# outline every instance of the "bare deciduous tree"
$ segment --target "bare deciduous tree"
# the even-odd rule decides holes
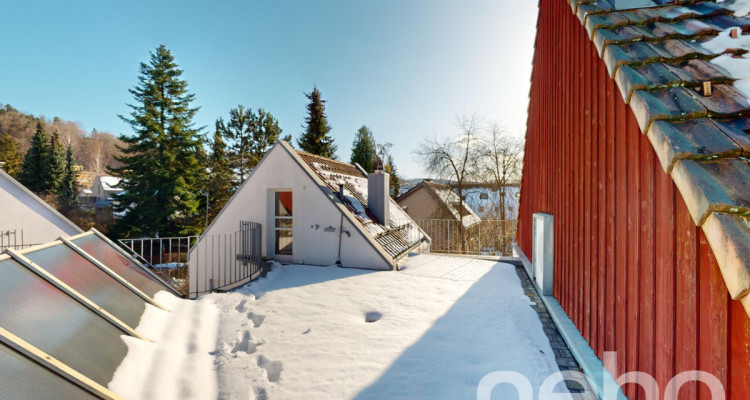
[[[479,176],[479,161],[481,152],[480,129],[480,121],[476,115],[464,115],[457,118],[457,126],[459,131],[456,136],[439,138],[435,137],[424,140],[415,152],[426,173],[434,177],[447,180],[451,186],[455,189],[459,199],[459,203],[456,208],[459,213],[459,232],[461,239],[462,252],[465,248],[463,217],[466,208],[464,193],[466,184]]]
[[[489,183],[493,190],[499,191],[498,219],[503,220],[508,219],[507,208],[507,199],[510,194],[508,190],[510,186],[516,184],[520,178],[524,144],[522,139],[511,135],[497,121],[489,124],[482,140],[482,145],[480,167],[480,172],[485,182]]]

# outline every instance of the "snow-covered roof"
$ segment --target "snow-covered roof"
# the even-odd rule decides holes
[[[353,165],[299,151],[298,155],[329,188],[332,192],[338,193],[340,184],[344,186],[345,204],[355,217],[385,250],[392,257],[397,257],[403,254],[421,240],[424,235],[412,235],[418,229],[418,225],[411,218],[392,198],[389,207],[390,220],[385,224],[381,224],[368,209],[368,178],[364,171]]]
[[[121,191],[121,188],[117,187],[121,183],[122,178],[110,176],[99,176],[98,179],[100,180],[103,191]]]

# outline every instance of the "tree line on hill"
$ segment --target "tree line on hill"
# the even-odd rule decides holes
[[[93,129],[90,133],[81,128],[79,124],[56,117],[51,120],[24,113],[8,105],[0,105],[0,161],[7,162],[18,157],[22,158],[32,145],[32,139],[35,135],[40,124],[45,133],[59,135],[62,143],[71,145],[74,158],[86,170],[102,174],[108,165],[116,165],[114,158],[118,151],[116,146],[119,142],[115,135]],[[5,170],[10,173],[6,166]]]

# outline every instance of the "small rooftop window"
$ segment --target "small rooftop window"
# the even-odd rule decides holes
[[[615,9],[619,10],[648,7],[651,7],[659,5],[656,1],[652,0],[612,0],[611,4],[612,3]]]

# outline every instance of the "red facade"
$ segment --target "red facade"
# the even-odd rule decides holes
[[[534,59],[520,206],[519,246],[529,257],[532,253],[532,213],[542,212],[554,215],[554,295],[599,357],[606,351],[617,351],[619,375],[631,371],[645,371],[655,377],[663,393],[666,384],[678,372],[695,369],[710,372],[721,380],[729,399],[750,399],[750,320],[741,303],[730,298],[712,252],[701,229],[693,223],[684,201],[668,174],[664,174],[648,138],[641,133],[635,119],[606,70],[586,32],[565,0],[541,0]],[[706,385],[693,383],[682,387],[680,399],[710,399]],[[624,389],[629,398],[646,398],[637,385],[628,384]]]

